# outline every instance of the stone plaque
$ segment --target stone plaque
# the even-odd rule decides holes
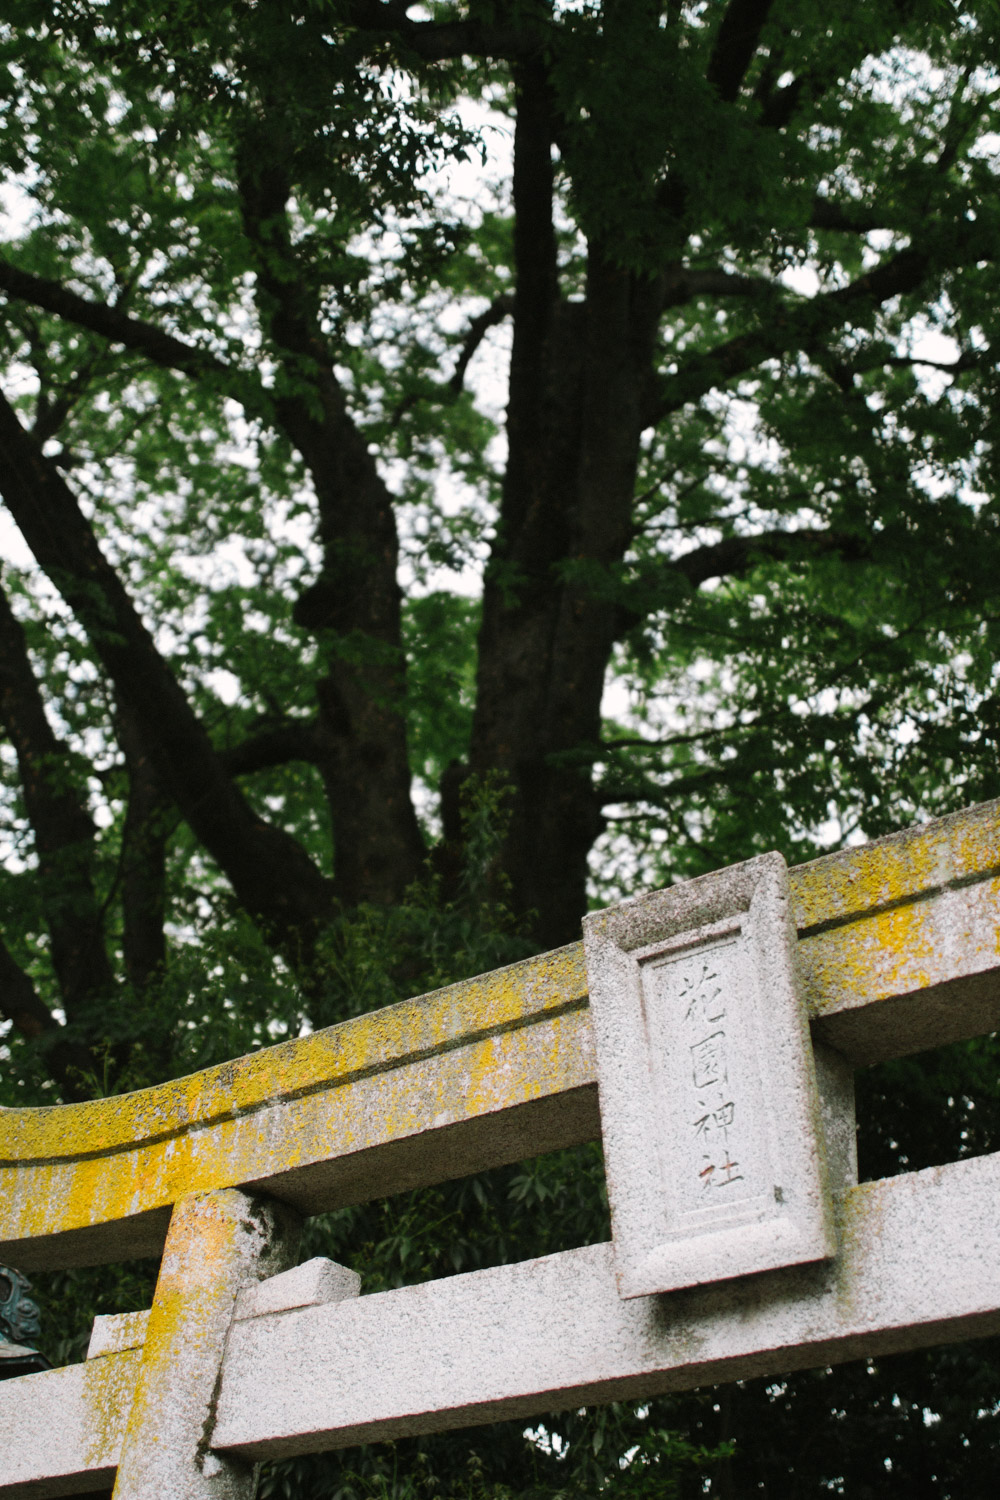
[[[836,1247],[826,1184],[818,1098],[807,1021],[795,982],[795,929],[790,916],[785,861],[776,853],[590,915],[583,922],[618,1286],[622,1297],[645,1295],[829,1257]]]

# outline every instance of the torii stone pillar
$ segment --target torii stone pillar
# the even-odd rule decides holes
[[[141,1367],[118,1467],[113,1500],[254,1500],[257,1467],[240,1459],[213,1453],[210,1448],[224,1355],[238,1295],[244,1287],[282,1271],[292,1264],[301,1224],[296,1214],[282,1205],[233,1189],[183,1197],[173,1209],[145,1338]]]

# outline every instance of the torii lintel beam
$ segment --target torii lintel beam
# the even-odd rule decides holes
[[[160,1254],[172,1204],[186,1194],[236,1186],[255,1187],[308,1214],[455,1177],[600,1136],[600,1120],[582,944],[576,944],[136,1094],[53,1108],[0,1110],[0,1259],[29,1270]],[[800,980],[814,1036],[858,1067],[988,1032],[1000,1026],[1000,803],[994,802],[792,869],[789,878],[797,931]]]

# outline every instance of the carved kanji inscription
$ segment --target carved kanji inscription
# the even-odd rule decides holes
[[[700,1222],[737,1220],[758,1195],[773,1192],[770,1150],[755,1037],[745,1024],[742,1008],[747,979],[738,936],[732,936],[716,944],[659,956],[639,964],[656,1111],[663,1124],[659,1144],[665,1199],[669,1202],[670,1231],[682,1230],[695,1214]]]
[[[788,915],[784,862],[773,854],[586,919],[585,936],[619,1288],[624,1296],[640,1295],[822,1258],[833,1253],[811,1045],[795,982],[794,932]]]

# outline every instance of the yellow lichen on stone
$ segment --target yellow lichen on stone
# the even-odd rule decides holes
[[[430,1118],[448,1108],[451,1119],[467,1118],[593,1081],[592,1068],[581,1078],[579,1048],[543,1039],[566,1012],[579,1030],[586,992],[581,946],[575,945],[543,956],[140,1093],[53,1109],[0,1111],[0,1242],[23,1241],[165,1209],[185,1194],[234,1186],[420,1133],[428,1128],[428,1100],[438,1099]]]
[[[100,1470],[117,1464],[135,1392],[142,1355],[141,1349],[133,1349],[88,1362],[84,1367],[83,1397],[85,1405],[87,1442],[85,1450],[85,1462],[89,1470]]]
[[[790,870],[790,883],[797,926],[800,930],[850,919],[854,916],[914,899],[943,887],[990,874],[1000,866],[1000,800],[982,804],[946,818],[939,819],[864,846],[844,850]]]
[[[186,1077],[129,1095],[83,1103],[36,1109],[0,1109],[0,1167],[12,1162],[77,1159],[85,1155],[104,1154],[141,1141],[149,1142],[257,1109],[267,1103],[343,1083],[467,1041],[477,1033],[509,1030],[586,999],[586,981],[581,944],[571,946],[348,1021],[302,1038],[279,1044]]]
[[[133,1095],[47,1109],[0,1109],[0,1243],[30,1262],[24,1243],[122,1221],[134,1222],[135,1253],[154,1253],[166,1210],[183,1195],[260,1182],[306,1211],[358,1200],[364,1168],[345,1169],[343,1197],[328,1170],[316,1204],[292,1186],[324,1164],[365,1160],[364,1153],[594,1085],[582,944],[573,945]],[[989,803],[859,849],[850,849],[788,872],[800,935],[799,959],[810,1016],[820,1022],[992,967],[1000,950],[1000,926],[990,915],[1000,897],[1000,803]],[[63,1265],[116,1257],[107,1238],[96,1251],[83,1243]]]
[[[805,997],[812,1016],[820,1016],[849,1006],[875,1003],[881,998],[921,989],[932,982],[935,938],[922,902],[888,909],[815,935],[800,944],[800,967],[803,974]]]

